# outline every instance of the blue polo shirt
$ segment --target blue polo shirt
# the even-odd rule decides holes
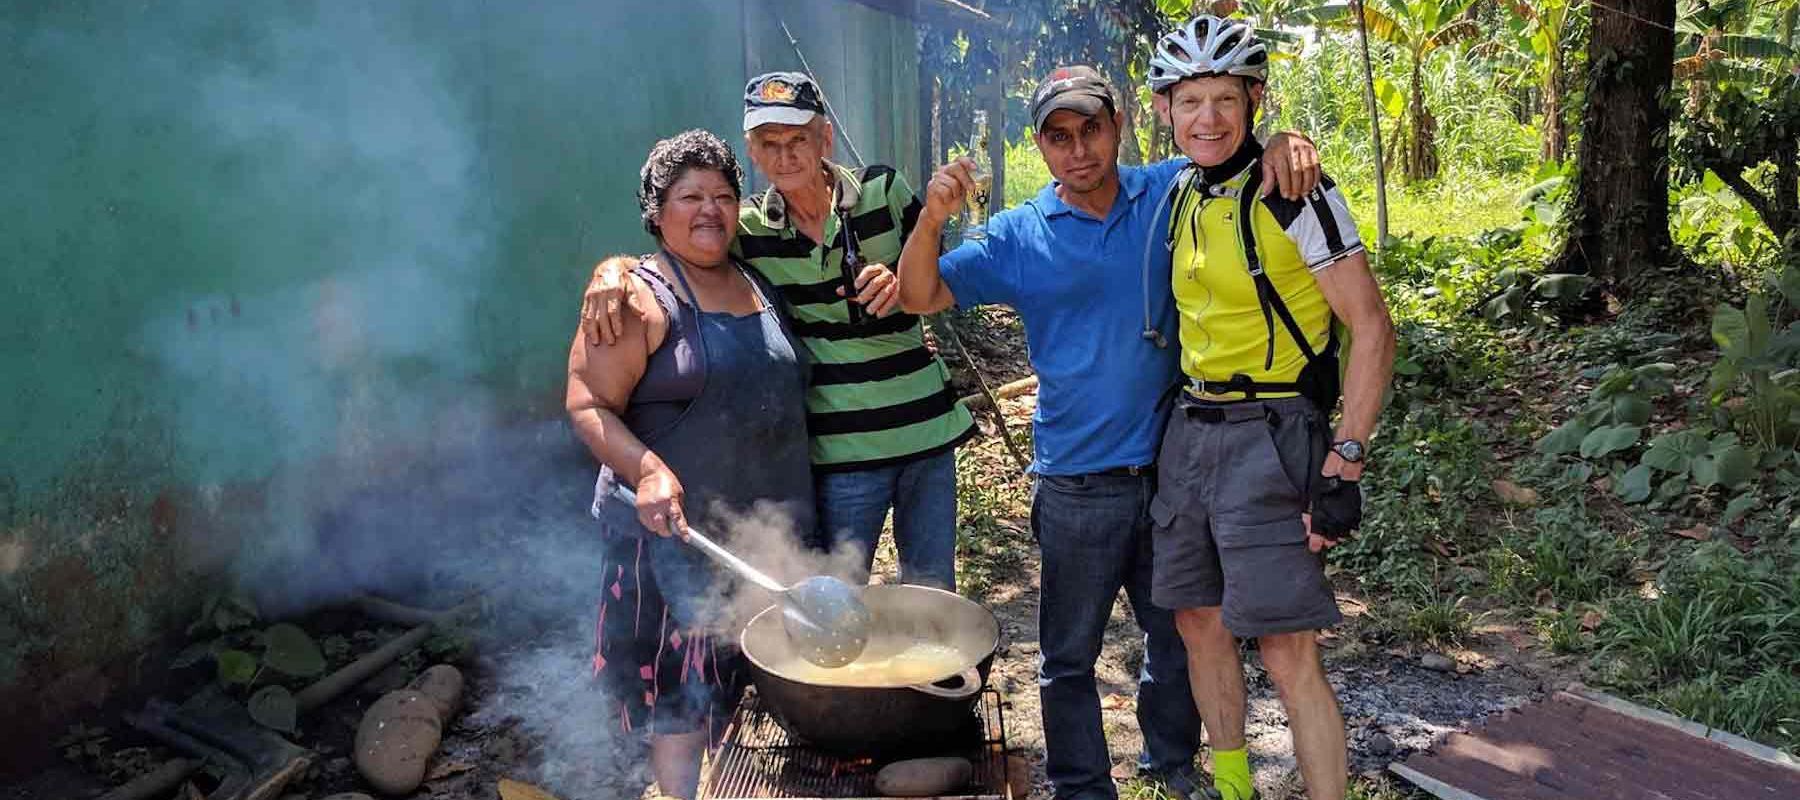
[[[1023,321],[1032,366],[1039,377],[1039,397],[1034,417],[1035,473],[1067,475],[1154,463],[1167,411],[1159,402],[1179,377],[1178,338],[1170,284],[1170,260],[1163,238],[1169,210],[1156,213],[1166,189],[1187,159],[1176,159],[1142,167],[1120,166],[1121,192],[1103,221],[1067,205],[1057,197],[1052,183],[1027,202],[992,216],[985,239],[967,241],[940,259],[940,272],[960,307],[1000,303],[1015,308]],[[1150,321],[1160,330],[1170,346],[1160,349],[1143,338],[1147,295]],[[1143,264],[1146,242],[1151,246],[1147,294]]]

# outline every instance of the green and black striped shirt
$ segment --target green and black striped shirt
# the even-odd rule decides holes
[[[976,430],[970,413],[956,402],[944,364],[925,347],[921,319],[903,312],[850,325],[847,300],[836,292],[847,285],[841,268],[846,243],[837,212],[827,216],[823,235],[829,246],[820,246],[791,225],[780,193],[771,188],[742,205],[736,247],[741,257],[779,289],[813,364],[807,402],[812,458],[816,470],[837,472],[885,466],[940,453],[967,439]],[[875,165],[858,172],[827,162],[826,167],[834,178],[833,205],[847,216],[864,263],[897,267],[905,237],[912,231],[921,207],[903,178],[890,167]]]

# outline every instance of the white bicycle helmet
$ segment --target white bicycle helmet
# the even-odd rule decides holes
[[[1225,19],[1211,15],[1201,15],[1159,38],[1149,62],[1148,79],[1152,92],[1162,92],[1185,78],[1230,75],[1240,76],[1261,82],[1267,79],[1268,51],[1251,26],[1241,20]]]

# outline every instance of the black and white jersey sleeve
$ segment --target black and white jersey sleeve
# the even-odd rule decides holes
[[[1310,193],[1298,201],[1290,201],[1277,194],[1264,198],[1264,202],[1290,239],[1294,241],[1308,270],[1315,272],[1347,257],[1363,251],[1364,247],[1345,199],[1333,180],[1328,175],[1322,175],[1319,185]]]

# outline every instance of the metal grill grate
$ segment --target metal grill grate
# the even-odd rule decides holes
[[[838,757],[792,741],[770,713],[763,710],[754,690],[748,691],[736,711],[720,747],[712,756],[699,793],[701,800],[749,800],[753,798],[842,799],[878,798],[874,780],[884,761]],[[968,734],[961,743],[947,745],[941,752],[924,754],[967,757],[975,768],[971,785],[937,800],[1008,800],[1005,724],[998,692],[989,687],[981,692]]]

